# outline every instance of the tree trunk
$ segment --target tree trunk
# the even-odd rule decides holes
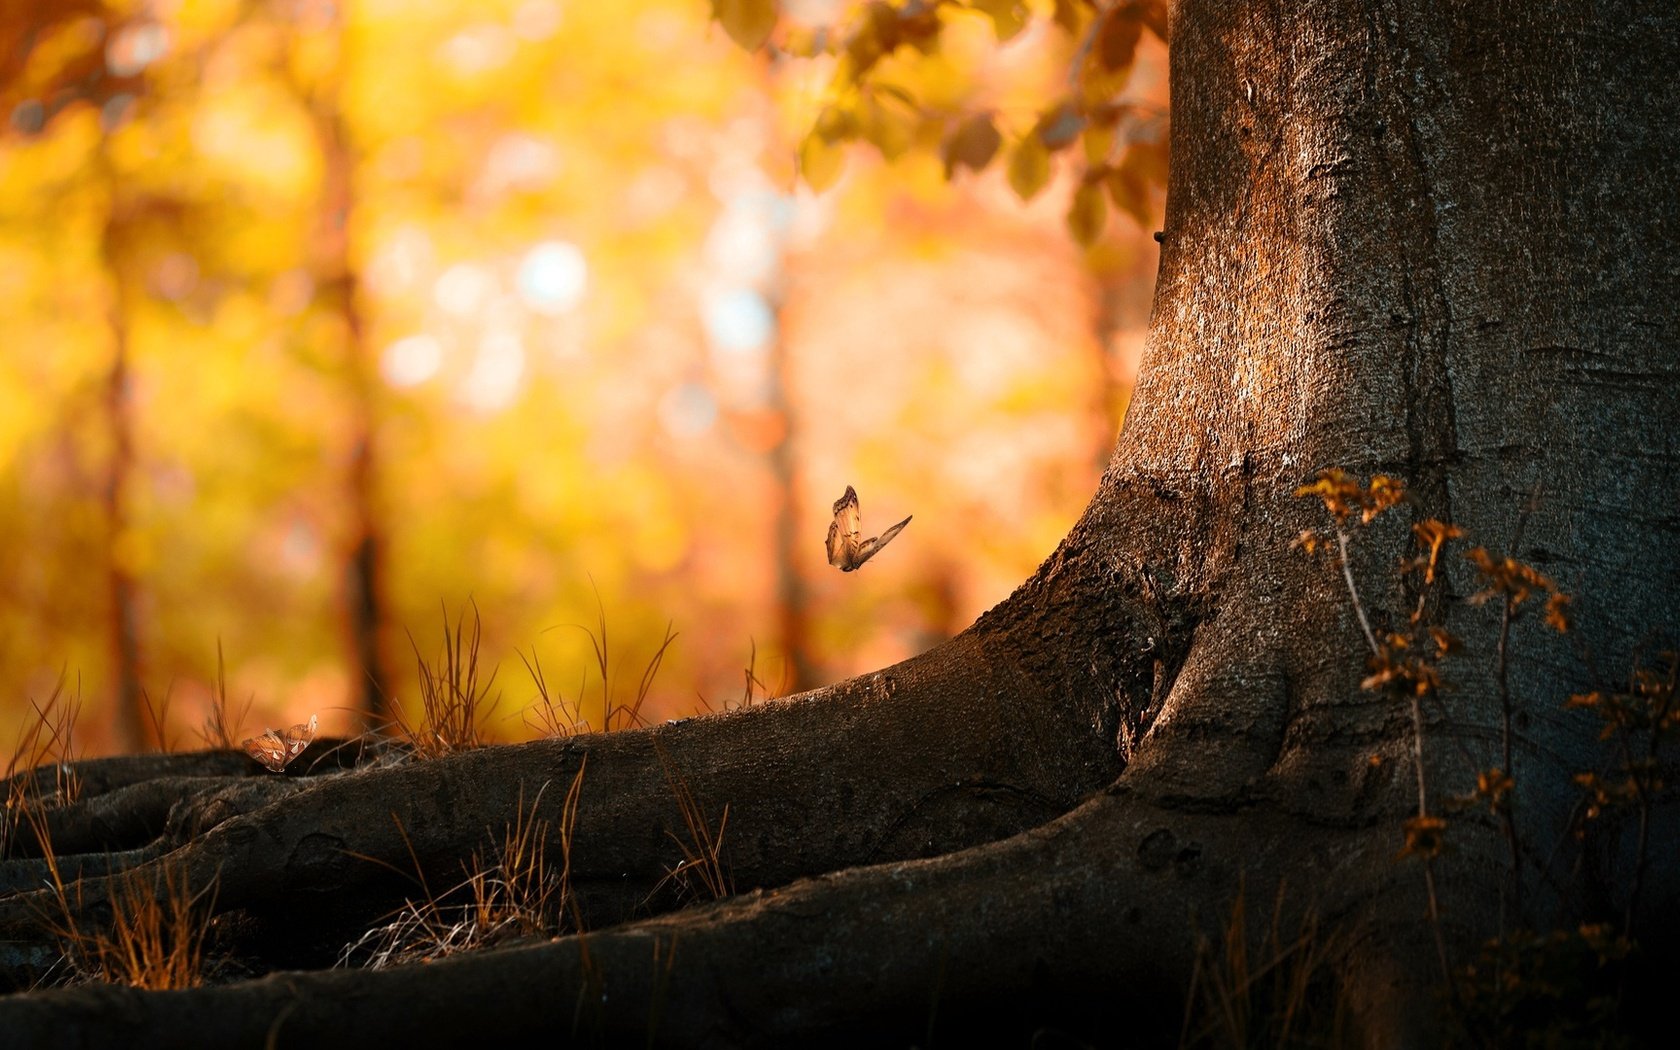
[[[1276,910],[1277,930],[1317,921],[1337,996],[1368,1046],[1439,1044],[1441,957],[1462,966],[1483,937],[1505,930],[1619,913],[1632,897],[1635,820],[1611,825],[1590,851],[1575,846],[1572,774],[1599,761],[1598,722],[1561,708],[1568,694],[1621,679],[1638,653],[1676,644],[1676,373],[1666,339],[1680,321],[1680,171],[1675,112],[1680,19],[1671,3],[1459,5],[1341,0],[1292,6],[1184,0],[1173,15],[1171,179],[1150,347],[1114,457],[1086,514],[1030,581],[952,642],[895,667],[745,713],[332,775],[259,805],[225,802],[170,854],[197,885],[219,876],[217,908],[248,921],[228,936],[259,960],[317,966],[406,890],[388,870],[424,870],[435,887],[535,798],[563,826],[562,788],[582,775],[575,830],[549,838],[570,859],[577,934],[408,968],[294,973],[181,994],[92,987],[0,999],[0,1028],[45,1041],[304,1045],[523,1037],[694,1045],[1005,1040],[1058,1027],[1103,1044],[1177,1033],[1187,985],[1214,979],[1196,938],[1224,926],[1234,901]],[[1407,705],[1361,686],[1368,651],[1360,616],[1399,631],[1416,597],[1397,582],[1409,522],[1433,516],[1538,566],[1575,596],[1575,629],[1560,637],[1527,616],[1501,647],[1498,609],[1458,602],[1481,586],[1461,558],[1446,560],[1447,591],[1424,614],[1465,641],[1423,726],[1423,789],[1431,812],[1505,760],[1531,855],[1517,913],[1506,834],[1493,818],[1459,815],[1431,866],[1397,855],[1420,798]],[[1291,548],[1325,510],[1294,491],[1327,466],[1409,478],[1412,503],[1363,529],[1347,563],[1362,598],[1356,613],[1339,568]],[[665,878],[687,829],[672,793],[679,783],[711,816],[729,806],[722,851],[737,897],[683,911]],[[1678,912],[1673,804],[1644,811],[1648,855],[1631,930],[1657,946]],[[0,900],[0,938],[38,943],[40,898]],[[1503,695],[1515,698],[1515,750],[1503,759]]]
[[[343,578],[350,647],[351,705],[371,727],[389,726],[394,714],[390,665],[385,635],[389,621],[385,580],[388,540],[379,507],[379,473],[375,368],[360,299],[360,279],[351,253],[350,234],[355,205],[355,156],[340,100],[342,69],[305,93],[323,163],[318,224],[315,232],[314,263],[320,303],[339,317],[344,334],[343,360],[349,415],[348,469],[345,484],[349,513],[348,544],[344,553]],[[341,12],[331,14],[342,66],[345,43]]]
[[[131,491],[138,470],[134,445],[133,380],[131,330],[133,265],[125,251],[133,219],[108,159],[101,153],[97,168],[109,186],[111,199],[100,242],[101,258],[112,286],[107,314],[112,356],[100,403],[110,439],[100,500],[106,523],[108,559],[106,577],[109,606],[109,644],[113,685],[112,722],[118,747],[135,751],[146,745],[147,724],[141,662],[140,598],[135,569],[135,541]]]

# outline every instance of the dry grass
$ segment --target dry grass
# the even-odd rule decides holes
[[[5,772],[6,788],[4,821],[0,821],[0,857],[10,856],[18,829],[26,825],[41,828],[40,812],[74,802],[81,792],[81,784],[73,766],[76,761],[75,726],[81,711],[81,696],[70,697],[65,694],[65,681],[62,675],[45,702],[30,699],[32,713],[19,731]],[[54,772],[51,790],[43,792],[40,779],[33,771],[48,766]]]
[[[526,726],[542,738],[567,737],[589,732],[587,720],[582,715],[581,686],[578,701],[570,701],[550,688],[537,653],[534,647],[528,658],[523,652],[519,655],[532,679],[537,695],[525,709],[523,715]]]
[[[558,825],[538,816],[543,790],[527,809],[521,796],[513,822],[507,825],[500,841],[488,852],[475,851],[465,869],[465,879],[439,894],[432,893],[417,857],[413,860],[422,898],[408,901],[388,922],[368,932],[341,952],[340,965],[356,963],[375,969],[406,962],[437,958],[490,945],[511,937],[547,937],[581,923],[571,889],[571,851],[586,761],[574,777],[563,802]],[[551,839],[561,847],[558,865],[547,853]]]
[[[194,890],[184,871],[167,862],[114,876],[107,884],[109,921],[101,927],[90,927],[83,917],[87,911],[82,879],[66,884],[53,848],[42,806],[29,806],[22,813],[40,845],[51,903],[40,919],[59,944],[69,981],[111,983],[149,990],[187,989],[203,984],[205,945],[213,923],[216,883]]]
[[[242,735],[241,729],[254,703],[254,697],[248,697],[236,718],[230,716],[231,708],[228,696],[223,647],[218,638],[216,679],[209,712],[194,732],[206,748],[230,750],[236,748]],[[141,689],[141,699],[154,742],[160,752],[169,753],[176,749],[176,740],[169,732],[169,713],[172,705],[173,685],[156,704],[147,690]]]
[[[1351,1041],[1350,1019],[1331,968],[1336,942],[1322,931],[1311,908],[1305,913],[1294,936],[1285,936],[1280,925],[1284,891],[1280,888],[1268,928],[1257,942],[1250,937],[1244,888],[1240,886],[1230,913],[1217,939],[1200,936],[1180,1040],[1181,1047],[1220,1048],[1345,1046]]]
[[[743,692],[739,699],[732,701],[726,698],[719,707],[715,707],[702,695],[697,698],[708,713],[726,712],[750,708],[770,697],[772,693],[770,689],[756,673],[756,641],[751,644],[747,666],[743,670],[744,679]]]
[[[465,630],[464,614],[459,615],[451,626],[446,607],[443,611],[443,648],[435,663],[427,661],[410,635],[418,668],[421,708],[418,720],[411,722],[398,706],[395,717],[398,732],[410,742],[418,758],[431,758],[484,746],[482,727],[499,700],[489,695],[497,673],[492,669],[488,677],[480,681],[481,616],[474,602],[470,632]]]
[[[154,990],[194,988],[203,983],[205,942],[211,929],[216,891],[215,883],[194,891],[181,871],[166,863],[157,872],[137,871],[113,879],[109,902],[111,917],[108,929],[86,932],[78,929],[73,918],[81,911],[79,898],[72,906],[71,896],[80,897],[80,881],[67,890],[55,876],[55,896],[63,917],[54,927],[75,974],[82,979]]]
[[[525,725],[545,737],[564,737],[597,731],[610,732],[647,726],[647,722],[642,713],[665,656],[677,637],[668,623],[661,641],[644,667],[632,697],[626,699],[621,696],[620,683],[612,668],[610,637],[604,609],[598,601],[598,616],[595,628],[577,624],[566,625],[585,632],[593,650],[595,672],[599,680],[599,725],[594,724],[585,713],[585,697],[589,690],[587,669],[579,683],[575,701],[551,689],[535,649],[530,656],[520,655],[538,693],[524,712]]]
[[[686,779],[670,760],[662,746],[655,744],[658,756],[685,826],[686,837],[667,832],[681,851],[684,858],[669,870],[652,891],[656,895],[668,884],[674,886],[680,897],[687,899],[721,899],[733,895],[733,882],[722,855],[729,809],[726,803],[714,832],[704,808],[696,797]]]
[[[222,645],[218,638],[217,649],[217,672],[216,687],[209,712],[198,731],[198,735],[209,748],[236,749],[243,734],[242,729],[255,697],[248,697],[237,718],[230,720],[229,713],[231,709],[228,696]]]
[[[597,596],[598,613],[597,628],[592,630],[581,625],[570,625],[585,632],[589,639],[594,653],[596,669],[600,680],[602,731],[609,732],[647,725],[641,713],[664,657],[676,637],[668,622],[662,641],[643,670],[632,701],[625,702],[619,698],[617,684],[611,670],[608,627],[604,611]],[[582,685],[580,687],[579,709],[582,703]]]

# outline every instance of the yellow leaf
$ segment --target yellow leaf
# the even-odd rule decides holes
[[[1077,38],[1082,34],[1088,22],[1090,8],[1076,0],[1054,0],[1053,9],[1054,22],[1070,36]]]
[[[810,58],[833,51],[833,43],[829,35],[812,27],[794,26],[786,34],[780,48],[788,54],[800,58]]]
[[[1111,170],[1105,180],[1110,197],[1117,208],[1132,216],[1139,226],[1148,228],[1150,213],[1147,190],[1141,179],[1130,168],[1122,167]]]
[[[1001,42],[1008,41],[1020,33],[1030,21],[1030,12],[1025,5],[1017,0],[970,0],[971,6],[987,15],[993,21],[997,39]]]
[[[903,155],[913,142],[919,115],[915,109],[908,109],[896,99],[896,95],[866,92],[859,101],[857,117],[858,133],[863,139],[876,146],[884,157],[890,160]]]
[[[799,148],[799,163],[801,175],[814,192],[822,192],[837,180],[844,166],[843,147],[838,143],[826,141],[820,133],[814,131],[805,137]]]
[[[1088,166],[1097,167],[1105,165],[1113,151],[1117,137],[1118,125],[1114,123],[1093,123],[1085,128],[1082,138],[1082,144]]]
[[[1028,201],[1038,194],[1046,184],[1050,176],[1049,154],[1038,136],[1029,134],[1018,143],[1011,155],[1008,168],[1008,177],[1011,187],[1023,201]]]
[[[1094,243],[1100,235],[1106,222],[1106,211],[1100,185],[1085,182],[1077,190],[1069,209],[1066,220],[1070,231],[1080,245],[1088,247]]]
[[[746,50],[753,51],[761,47],[768,38],[776,23],[778,11],[774,0],[712,0],[713,16],[737,44]]]
[[[828,105],[820,112],[814,127],[814,133],[827,144],[837,144],[857,135],[857,121],[850,111],[835,105]]]

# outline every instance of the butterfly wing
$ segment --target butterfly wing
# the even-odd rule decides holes
[[[844,495],[832,505],[834,517],[828,531],[826,546],[829,563],[847,572],[854,567],[861,523],[857,494],[851,486],[847,486]]]
[[[285,731],[281,737],[285,750],[287,763],[297,757],[315,738],[318,726],[318,716],[312,715],[308,724],[295,724]]]
[[[859,567],[892,541],[912,519],[910,515],[887,530],[880,537],[874,537],[864,541],[859,547],[853,569]]]
[[[318,726],[318,716],[312,715],[309,722],[296,724],[282,731],[268,730],[256,737],[245,740],[242,745],[247,754],[273,772],[283,772],[287,765],[300,754],[314,740]]]
[[[273,772],[282,772],[289,760],[286,744],[275,731],[269,730],[256,737],[244,740],[242,745],[247,754]]]
[[[842,566],[846,561],[844,545],[841,537],[840,523],[837,518],[829,526],[825,543],[828,563],[835,566]]]

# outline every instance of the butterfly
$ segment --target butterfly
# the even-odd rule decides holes
[[[860,516],[858,498],[854,488],[848,485],[843,496],[833,504],[834,519],[827,533],[826,546],[829,563],[847,573],[856,570],[888,544],[910,521],[912,517],[907,517],[878,536],[860,540]]]
[[[318,725],[318,717],[313,714],[307,724],[296,724],[282,731],[268,730],[256,737],[244,740],[242,744],[247,754],[273,772],[282,772],[288,764],[299,756],[315,738]]]

